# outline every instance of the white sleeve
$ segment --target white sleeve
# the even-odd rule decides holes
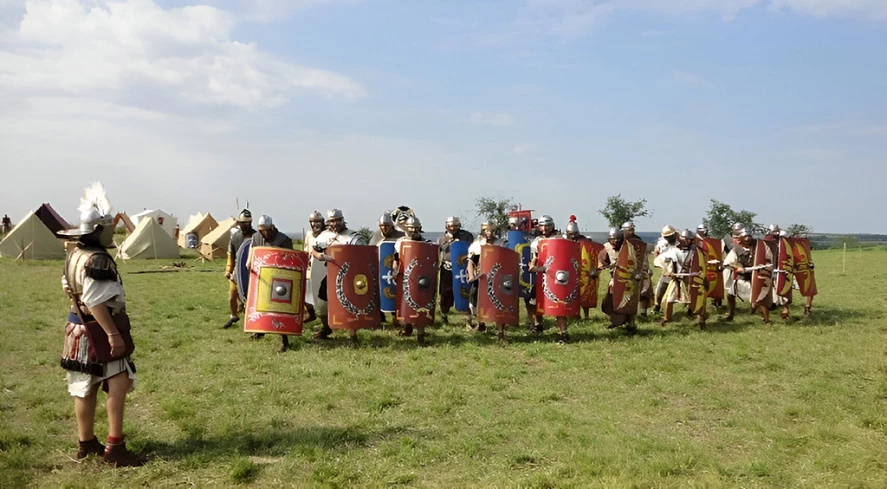
[[[89,308],[105,303],[110,302],[109,307],[115,310],[122,308],[125,303],[125,295],[122,284],[118,281],[114,280],[95,280],[89,277],[85,277],[83,283],[83,293],[81,297],[82,302]]]

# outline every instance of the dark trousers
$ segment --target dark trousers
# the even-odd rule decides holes
[[[453,278],[452,271],[441,268],[439,282],[439,297],[440,309],[443,314],[447,314],[454,304],[453,285]]]

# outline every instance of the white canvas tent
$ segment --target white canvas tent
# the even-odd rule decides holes
[[[118,256],[123,259],[163,259],[179,257],[179,249],[175,241],[161,226],[155,219],[148,218],[140,220],[136,228],[119,247]]]
[[[175,234],[175,229],[178,224],[177,218],[159,209],[154,209],[152,210],[146,210],[132,216],[131,217],[133,223],[138,227],[143,218],[149,217],[156,221],[172,238]]]
[[[224,258],[227,254],[227,249],[230,242],[231,235],[231,231],[237,224],[235,218],[230,217],[217,224],[216,228],[205,236],[202,240],[200,246],[200,253],[204,258],[212,260],[216,258]]]
[[[197,233],[197,239],[198,247],[201,240],[208,234],[218,226],[217,221],[208,213],[205,215],[198,213],[190,218],[188,223],[185,228],[180,231],[178,239],[178,245],[183,248],[187,248],[187,235],[193,233]]]
[[[23,260],[42,259],[63,259],[66,254],[62,243],[49,229],[33,211],[26,215],[24,219],[15,226],[11,232],[7,234],[0,244],[0,256]]]

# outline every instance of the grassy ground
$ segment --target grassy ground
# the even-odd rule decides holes
[[[583,486],[887,486],[887,253],[882,249],[847,254],[847,275],[841,275],[841,252],[816,252],[819,295],[810,320],[777,321],[768,329],[744,310],[731,325],[711,319],[709,331],[701,332],[686,319],[663,329],[651,318],[635,337],[604,329],[604,316],[570,324],[573,343],[561,346],[553,342],[553,326],[542,339],[511,330],[509,346],[498,345],[493,335],[467,334],[460,325],[433,329],[430,348],[418,349],[415,338],[396,338],[390,329],[360,333],[361,348],[348,348],[343,334],[328,343],[296,338],[293,351],[278,355],[276,336],[250,342],[242,331],[219,329],[226,318],[226,286],[219,261],[179,272],[138,274],[170,263],[145,261],[121,263],[134,327],[139,384],[128,400],[126,430],[130,446],[152,455],[152,462],[140,469],[107,469],[98,460],[72,461],[76,438],[73,408],[58,361],[67,301],[59,284],[60,262],[0,263],[0,487],[29,485],[50,486],[170,485],[341,486],[357,485],[578,487]],[[104,408],[99,408],[97,431],[105,434]]]

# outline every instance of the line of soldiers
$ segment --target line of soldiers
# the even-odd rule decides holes
[[[771,306],[782,305],[782,318],[788,318],[792,284],[798,278],[813,280],[808,244],[792,240],[773,225],[762,240],[756,240],[738,224],[731,245],[710,237],[703,225],[693,232],[666,226],[652,253],[654,266],[663,269],[659,281],[654,288],[647,244],[637,236],[632,221],[611,229],[607,243],[597,243],[581,234],[574,215],[563,232],[556,229],[552,216],[544,215],[537,220],[511,217],[507,239],[499,236],[495,224],[484,222],[477,239],[454,217],[446,218],[446,232],[435,244],[423,237],[421,221],[405,206],[382,214],[369,241],[347,227],[342,211],[334,208],[323,215],[316,211],[309,215],[310,232],[305,238],[304,309],[299,305],[298,333],[283,332],[281,352],[288,348],[287,334],[301,334],[301,325],[319,318],[321,327],[312,337],[322,340],[330,337],[335,329],[348,329],[352,343],[357,344],[357,329],[378,326],[389,312],[400,336],[411,336],[415,331],[420,346],[428,343],[425,327],[434,323],[438,304],[441,324],[449,324],[449,314],[460,296],[467,299],[468,331],[486,331],[486,322],[496,323],[499,338],[504,340],[506,326],[518,326],[520,300],[524,302],[530,334],[542,334],[544,316],[555,317],[558,342],[568,342],[568,318],[587,317],[590,309],[598,307],[609,317],[609,328],[624,327],[630,332],[637,329],[637,316],[646,317],[650,309],[663,312],[662,327],[674,320],[674,304],[684,304],[703,330],[708,323],[707,298],[719,309],[725,296],[728,307],[727,322],[734,318],[737,297],[752,304],[768,324]],[[233,281],[229,289],[230,316],[226,328],[238,321],[244,294],[234,282],[239,250],[247,239],[253,248],[272,246],[291,251],[293,243],[274,227],[269,216],[261,216],[258,234],[251,227],[251,216],[246,209],[240,216],[230,244],[226,276]],[[600,272],[606,270],[611,274],[603,300],[599,302]],[[800,287],[807,301],[804,313],[809,313],[816,287]],[[249,317],[283,313],[250,309]],[[257,273],[257,267],[248,264],[246,273]],[[262,336],[261,330],[252,330],[254,339]],[[350,249],[333,248],[342,245],[355,247]],[[800,252],[807,260],[795,259]]]

